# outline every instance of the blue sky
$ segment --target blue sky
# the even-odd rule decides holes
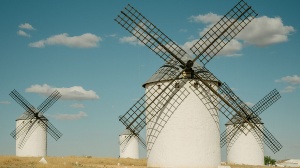
[[[114,21],[119,12],[129,3],[133,6],[174,41],[187,50],[195,40],[199,39],[205,30],[235,5],[239,1],[198,1],[194,0],[184,1],[87,1],[12,1],[0,1],[0,14],[0,42],[0,155],[15,155],[15,140],[8,134],[15,129],[15,120],[24,111],[8,94],[14,89],[18,90],[32,105],[37,106],[45,100],[47,95],[56,88],[64,96],[45,113],[52,124],[64,134],[57,142],[48,136],[48,155],[52,156],[69,155],[89,155],[105,157],[118,157],[119,153],[118,142],[118,135],[125,129],[118,120],[118,116],[124,114],[138,98],[142,96],[144,92],[142,85],[164,62],[145,46],[139,44],[130,34]],[[298,107],[300,98],[300,64],[299,52],[300,36],[298,32],[300,25],[298,18],[300,1],[274,1],[247,1],[259,15],[229,46],[206,65],[220,80],[227,83],[239,97],[251,106],[257,102],[274,88],[281,92],[282,97],[261,115],[265,125],[283,146],[283,149],[274,155],[267,147],[265,153],[277,159],[294,158],[300,158],[300,112]],[[146,150],[141,149],[141,156],[145,157]],[[226,120],[221,117],[222,129]],[[224,148],[222,158],[224,159]]]

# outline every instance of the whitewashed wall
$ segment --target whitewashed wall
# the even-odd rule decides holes
[[[252,132],[250,132],[246,135],[242,133],[241,133],[237,140],[235,141],[231,147],[232,148],[227,148],[227,162],[230,163],[240,164],[253,165],[264,165],[264,151],[261,147],[258,142],[254,137]],[[232,127],[234,125],[227,125],[227,130],[231,129],[228,127]],[[260,132],[259,135],[262,139],[262,135]],[[250,129],[250,125],[246,126]]]
[[[120,158],[128,158],[139,159],[139,153],[138,142],[138,138],[136,136],[132,136],[128,142],[127,144],[126,141],[125,142],[126,144],[122,144],[121,146],[121,142],[122,142],[130,135],[124,135],[124,134],[119,136],[120,146]]]
[[[188,81],[184,86],[190,93],[180,106],[176,110],[166,123],[162,129],[161,128],[167,117],[161,113],[151,120],[152,121],[147,120],[147,142],[148,154],[147,167],[160,167],[185,168],[189,167],[206,168],[217,168],[221,161],[219,123],[216,123],[208,110],[196,95],[190,88],[190,84]],[[158,87],[159,83],[153,84],[146,84],[146,93],[148,97],[150,95],[149,90],[152,87]],[[217,115],[217,122],[218,120],[218,113],[215,109],[214,113]],[[158,130],[162,130],[157,137]],[[170,112],[166,112],[166,109],[163,111],[171,115]],[[149,146],[152,142],[154,146]],[[174,103],[173,99],[170,104]],[[164,89],[162,85],[160,89]],[[150,147],[152,151],[148,151]],[[151,110],[146,112],[151,113]]]
[[[36,122],[36,123],[32,125],[32,128],[36,127],[28,139],[23,147],[23,148],[20,149],[19,146],[20,141],[22,141],[22,140],[26,134],[26,132],[16,140],[16,156],[25,157],[42,157],[47,155],[47,133],[45,129],[40,126],[38,122]],[[16,128],[24,121],[26,120],[17,120],[16,123]],[[47,121],[45,120],[43,121],[47,123]]]

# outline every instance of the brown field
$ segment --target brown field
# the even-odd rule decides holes
[[[0,168],[55,168],[71,168],[76,167],[93,168],[97,167],[98,168],[113,168],[117,167],[122,168],[126,168],[124,167],[131,168],[133,167],[138,168],[145,168],[146,166],[146,159],[130,159],[108,158],[99,158],[70,156],[64,157],[52,157],[48,156],[44,158],[49,162],[46,164],[39,163],[39,162],[41,158],[33,157],[26,157],[6,156],[0,156]],[[118,165],[118,162],[120,166],[116,166]]]
[[[38,163],[41,158],[31,157],[26,157],[6,156],[0,156],[0,168],[74,168],[78,167],[91,168],[142,168],[146,168],[146,159],[130,159],[108,158],[100,158],[71,156],[61,157],[52,157],[48,156],[44,158],[49,162],[46,164]],[[269,166],[256,166],[234,165],[229,165],[233,168],[264,168]],[[118,165],[119,162],[119,167]]]

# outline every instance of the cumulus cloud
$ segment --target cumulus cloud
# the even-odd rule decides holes
[[[17,33],[18,35],[26,37],[30,37],[30,34],[27,33],[22,30],[19,30]]]
[[[55,119],[60,120],[78,120],[82,118],[87,116],[87,114],[85,112],[81,111],[77,114],[57,114],[53,116]]]
[[[126,36],[121,38],[118,40],[122,43],[128,43],[134,45],[142,45],[140,46],[145,45],[143,43],[138,40],[135,36]]]
[[[253,19],[252,22],[247,25],[244,30],[243,30],[236,36],[235,41],[231,43],[231,42],[226,45],[221,51],[218,55],[233,56],[239,56],[239,54],[235,53],[239,51],[243,48],[243,44],[249,44],[259,46],[266,46],[274,44],[288,41],[288,37],[291,33],[295,31],[295,30],[292,26],[288,26],[284,25],[282,19],[278,17],[271,18],[266,16],[263,16],[258,18]],[[192,22],[198,23],[202,23],[206,25],[204,29],[199,32],[201,38],[206,32],[212,28],[214,24],[220,20],[223,16],[212,13],[202,15],[194,16],[187,18]],[[193,41],[190,41],[185,44],[187,44]]]
[[[280,78],[282,79],[275,80],[275,82],[283,82],[291,84],[300,84],[300,76],[296,75],[292,75],[294,76],[287,76]]]
[[[222,16],[215,14],[210,12],[210,13],[203,15],[192,16],[188,18],[191,22],[202,23],[209,24],[213,24],[217,22],[221,19]]]
[[[0,104],[12,104],[8,101],[0,101]]]
[[[215,23],[219,21],[222,17],[223,16],[212,13],[208,13],[208,14],[193,16],[192,16],[189,18],[188,18],[191,22],[202,23],[206,24],[206,26],[203,30],[199,32],[199,36],[201,37],[214,26]],[[233,39],[220,51],[219,51],[217,55],[220,56],[238,56],[242,55],[237,52],[240,51],[242,49],[243,45],[241,42],[235,39]],[[192,54],[189,50],[198,40],[199,39],[195,40],[192,40],[185,43],[182,47],[185,48],[185,51],[188,51],[190,55],[191,54]],[[207,39],[203,39],[204,42]],[[217,41],[220,42],[220,40]]]
[[[36,29],[32,26],[32,25],[28,23],[23,23],[25,24],[20,24],[19,27],[21,29],[34,30]]]
[[[64,100],[90,100],[99,99],[99,96],[92,90],[86,90],[81,86],[75,86],[67,88],[58,88],[50,86],[46,84],[41,85],[37,84],[35,85],[33,85],[25,90],[27,92],[37,93],[39,94],[48,96],[49,95],[56,90],[58,90],[61,94],[62,95],[61,99]]]
[[[237,38],[243,40],[247,43],[252,44],[258,46],[265,46],[277,43],[285,42],[288,41],[288,35],[289,35],[296,30],[291,26],[285,26],[283,23],[281,18],[279,17],[270,18],[266,16],[261,16],[263,17],[256,18],[248,25],[247,25],[245,29],[238,34]]]
[[[189,55],[193,55],[193,54],[190,49],[198,40],[196,39],[197,40],[193,40],[185,42],[184,44],[180,46],[182,49],[186,51]]]
[[[293,92],[296,88],[292,86],[288,86],[286,87],[282,90],[279,92],[284,93],[289,93]]]
[[[70,37],[67,33],[62,33],[64,34],[60,34],[52,36],[46,39],[35,42],[29,44],[30,47],[41,48],[45,47],[47,45],[61,45],[69,47],[80,48],[88,48],[97,47],[99,42],[102,41],[101,37],[95,35],[90,33],[86,33],[79,36],[74,36]]]
[[[241,54],[236,53],[242,49],[242,44],[238,41],[234,39],[230,41],[217,55],[218,56],[222,55],[223,56],[240,56]],[[189,41],[185,43],[181,46],[188,54],[193,55],[193,54],[190,49],[198,40],[191,40],[193,41]]]
[[[296,75],[292,75],[294,76],[286,76],[276,80],[274,81],[278,83],[280,82],[285,83],[291,85],[300,85],[300,76]],[[287,86],[282,90],[279,92],[284,93],[290,93],[295,91],[296,87],[294,86]]]
[[[39,41],[32,43],[29,44],[30,47],[41,48],[45,47],[45,42],[46,41],[42,40],[40,41]]]
[[[70,105],[72,108],[84,108],[84,105],[82,104],[77,103]]]
[[[271,45],[277,43],[286,42],[288,39],[288,35],[289,35],[296,30],[291,26],[288,26],[284,25],[281,18],[280,17],[276,17],[272,18],[265,16],[261,16],[263,17],[254,18],[251,23],[250,23],[238,34],[236,38],[239,40],[241,40],[245,43],[254,45],[259,46],[264,46]],[[199,33],[202,37],[221,17],[222,16],[210,13],[206,15],[200,15],[196,17],[197,22],[201,22],[207,24],[207,26]]]

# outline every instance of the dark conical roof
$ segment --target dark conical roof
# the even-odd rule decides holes
[[[130,135],[131,134],[130,130],[126,129],[119,135]]]
[[[16,121],[19,120],[26,120],[32,113],[33,112],[26,111],[20,115],[16,120]],[[38,117],[43,120],[48,120],[45,116],[44,117],[42,113],[40,113],[39,112]],[[33,117],[29,117],[32,119],[33,118],[36,118],[32,116]]]
[[[228,121],[225,125],[230,125],[241,124],[248,123],[244,121],[244,119],[236,115],[233,116],[235,117],[230,118],[232,119]],[[259,117],[255,117],[257,118],[252,118],[251,121],[252,123],[259,124],[264,124]]]
[[[177,76],[179,72],[181,72],[183,69],[175,63],[175,65],[171,63],[166,63],[157,70],[143,85],[144,88],[145,86],[146,85],[152,83],[165,81],[172,80],[174,76]],[[200,66],[200,64],[196,62],[194,62],[193,67],[194,73],[198,74],[200,76],[205,80],[213,82],[217,82],[219,86],[221,84],[219,80],[209,71],[204,67]],[[190,56],[186,54],[182,59],[185,63],[186,62],[189,60],[193,60],[194,59]]]

